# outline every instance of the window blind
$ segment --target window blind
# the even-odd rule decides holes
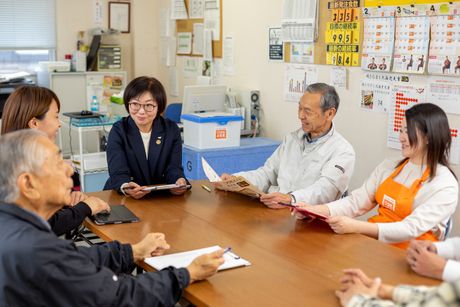
[[[54,49],[56,45],[55,20],[55,0],[0,0],[0,50],[33,49]]]

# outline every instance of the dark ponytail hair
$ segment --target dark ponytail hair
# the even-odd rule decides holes
[[[446,166],[456,178],[454,173],[449,166],[449,158],[451,142],[451,134],[446,114],[439,106],[429,103],[420,103],[422,104],[417,104],[405,111],[405,114],[409,143],[411,147],[416,147],[421,140],[417,138],[417,130],[426,137],[427,143],[427,159],[426,163],[430,170],[430,181],[436,176],[437,164],[440,164]],[[407,158],[401,161],[398,166],[405,162]]]

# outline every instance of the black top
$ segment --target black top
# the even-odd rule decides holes
[[[185,269],[168,268],[158,272],[141,274],[135,277],[127,274],[133,270],[133,262],[131,245],[114,242],[88,247],[77,247],[70,241],[58,239],[37,216],[13,204],[0,203],[0,306],[173,306],[178,301],[189,282],[189,272]]]
[[[84,202],[80,202],[72,207],[68,206],[64,207],[55,213],[48,221],[54,233],[58,236],[62,235],[72,230],[81,224],[86,217],[90,217],[92,212],[90,207]]]
[[[160,116],[154,120],[149,144],[148,159],[145,154],[145,149],[140,132],[133,119],[129,116],[123,118],[113,125],[108,138],[107,151],[108,170],[110,176],[105,185],[104,190],[108,190],[113,189],[118,190],[123,183],[133,181],[140,185],[148,185],[166,183],[175,183],[179,178],[184,177],[182,165],[182,143],[179,129],[177,124]]]

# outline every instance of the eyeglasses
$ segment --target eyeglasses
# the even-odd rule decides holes
[[[131,110],[135,111],[139,111],[141,107],[147,112],[150,112],[155,111],[153,110],[159,106],[152,104],[141,104],[138,102],[129,102],[129,106]]]

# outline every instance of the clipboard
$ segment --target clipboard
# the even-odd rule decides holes
[[[293,206],[295,211],[296,211],[304,215],[310,216],[311,217],[316,218],[322,221],[326,221],[329,217],[325,215],[319,214],[306,209],[295,206]]]
[[[175,188],[180,188],[182,187],[191,188],[191,185],[189,184],[185,185],[169,184],[164,184],[162,185],[156,185],[148,186],[145,188],[141,190],[144,191],[152,191],[163,190],[167,190]]]

